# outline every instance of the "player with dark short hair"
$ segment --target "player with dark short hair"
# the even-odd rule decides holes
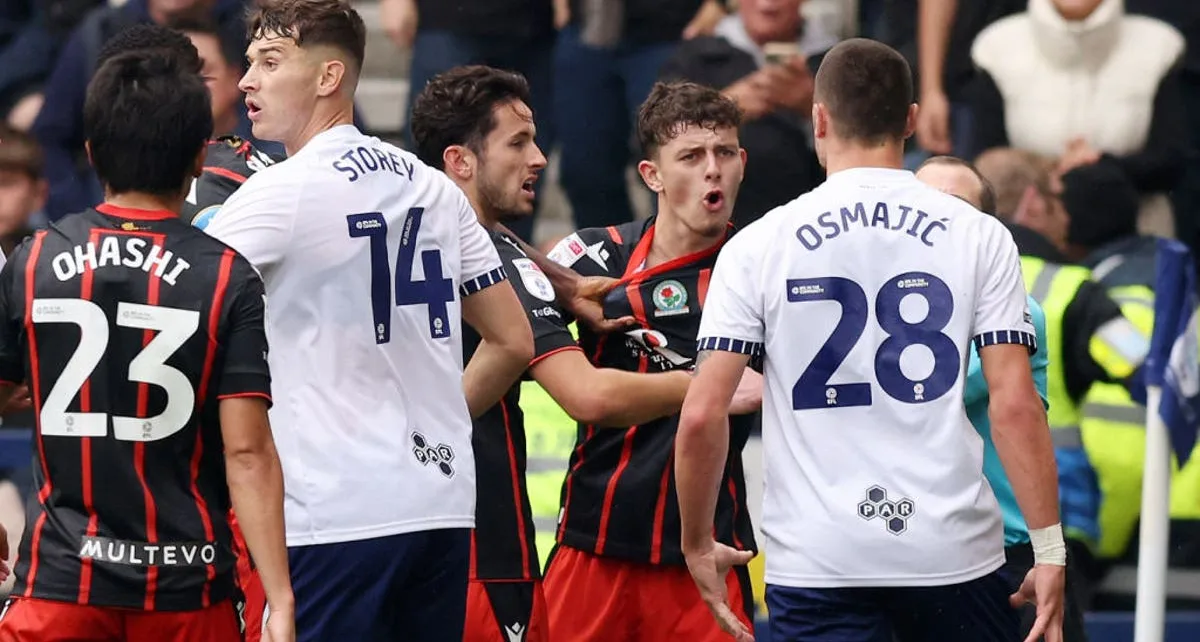
[[[105,190],[104,204],[62,219],[17,247],[0,278],[0,389],[6,397],[19,382],[29,383],[37,418],[36,497],[21,548],[13,597],[0,621],[0,640],[6,642],[69,639],[82,642],[231,642],[243,640],[236,609],[230,509],[238,515],[248,546],[260,569],[272,611],[268,629],[273,642],[293,641],[292,597],[284,539],[282,475],[266,413],[271,401],[261,279],[241,255],[178,219],[191,180],[200,174],[213,124],[208,93],[193,61],[152,50],[111,55],[99,68],[89,87],[84,110],[86,149]]]

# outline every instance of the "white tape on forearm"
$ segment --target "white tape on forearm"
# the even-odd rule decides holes
[[[1050,565],[1065,566],[1067,553],[1065,541],[1063,536],[1061,524],[1056,524],[1050,527],[1039,529],[1031,529],[1029,532],[1035,565]]]

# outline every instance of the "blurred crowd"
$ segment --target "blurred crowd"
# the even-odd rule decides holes
[[[382,28],[396,48],[371,48],[370,55],[411,53],[410,98],[431,77],[453,66],[476,63],[517,70],[529,79],[540,147],[556,152],[558,180],[577,228],[605,226],[629,221],[638,214],[626,169],[637,160],[632,133],[638,107],[657,79],[685,79],[717,87],[736,100],[746,115],[740,138],[749,159],[733,219],[741,227],[814,187],[824,179],[810,140],[813,76],[825,52],[842,38],[858,35],[885,41],[906,55],[915,74],[920,112],[907,161],[915,168],[932,156],[950,154],[975,162],[995,193],[985,205],[1012,228],[1024,255],[1054,265],[1086,267],[1128,317],[1136,316],[1113,291],[1152,279],[1153,254],[1145,249],[1149,236],[1172,237],[1200,250],[1200,1],[1184,0],[378,0]],[[154,21],[188,33],[205,62],[204,73],[212,94],[217,134],[235,134],[282,158],[281,146],[252,139],[238,82],[244,67],[244,0],[6,0],[0,4],[0,115],[6,123],[0,144],[0,247],[6,252],[31,229],[102,200],[83,145],[81,115],[85,89],[104,41],[130,24]],[[1141,463],[1099,414],[1088,424],[1091,384],[1121,378],[1119,358],[1107,358],[1085,332],[1078,351],[1063,349],[1065,396],[1078,410],[1089,452],[1089,485],[1099,507],[1084,507],[1077,536],[1097,586],[1092,604],[1130,608],[1134,589],[1110,578],[1136,551]],[[1175,486],[1172,564],[1182,572],[1200,566],[1200,468],[1189,463]],[[1171,594],[1177,603],[1200,604],[1199,572]],[[513,224],[515,231],[530,240],[536,217]],[[30,425],[25,419],[5,417],[7,425]],[[377,132],[407,141],[408,132]],[[1085,287],[1065,307],[1085,298]]]

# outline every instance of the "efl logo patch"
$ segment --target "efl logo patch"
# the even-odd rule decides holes
[[[518,273],[525,288],[531,295],[545,302],[553,302],[555,298],[555,292],[549,279],[541,269],[531,259],[523,258],[512,259],[512,263],[517,269]]]
[[[673,280],[665,280],[655,287],[652,294],[652,300],[655,306],[654,316],[658,317],[685,314],[689,313],[687,291],[679,281]]]
[[[572,233],[557,244],[548,255],[551,260],[566,267],[571,267],[582,257],[587,253],[587,248],[582,242],[577,233]]]

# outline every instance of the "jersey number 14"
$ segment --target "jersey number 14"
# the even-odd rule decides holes
[[[887,395],[901,402],[918,404],[936,400],[952,388],[959,374],[961,358],[956,344],[944,331],[952,316],[954,307],[953,294],[945,282],[934,275],[922,272],[909,272],[890,278],[877,294],[874,308],[877,322],[888,337],[879,344],[874,356],[874,372],[879,385]],[[797,410],[867,406],[872,404],[872,384],[865,382],[833,384],[829,382],[861,337],[868,321],[868,297],[860,284],[843,276],[806,279],[788,279],[787,284],[787,301],[793,303],[833,300],[841,305],[842,314],[832,333],[792,388],[793,408]],[[928,348],[934,358],[932,372],[922,380],[912,380],[901,370],[900,357],[906,348],[919,345]],[[901,314],[901,303],[907,295],[921,296],[929,309],[922,321],[909,322]]]
[[[421,260],[425,279],[421,281],[413,280],[413,273],[417,242],[424,208],[414,207],[407,212],[400,238],[394,286],[395,306],[424,305],[428,308],[430,337],[441,340],[452,336],[447,305],[456,299],[452,281],[444,276],[441,252],[437,249],[421,251]],[[390,343],[392,312],[392,277],[387,245],[388,224],[381,212],[347,215],[349,237],[367,237],[370,243],[371,281],[371,296],[376,344]]]

